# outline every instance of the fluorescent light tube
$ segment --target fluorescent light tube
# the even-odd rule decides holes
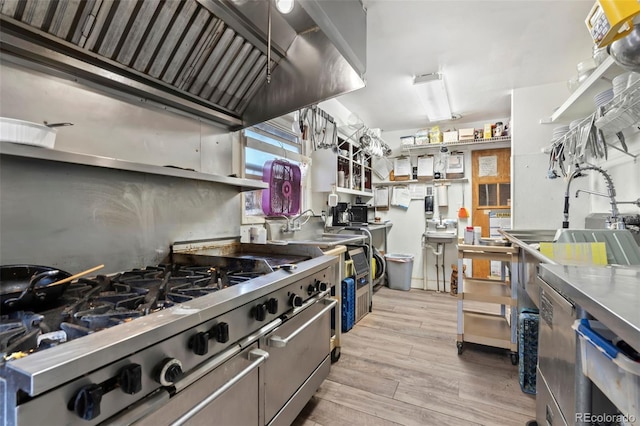
[[[428,118],[432,122],[452,119],[452,114],[450,105],[442,74],[438,73],[432,73],[430,74],[425,74],[414,77],[414,85],[418,86],[419,95]]]

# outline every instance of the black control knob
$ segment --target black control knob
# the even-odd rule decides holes
[[[212,327],[211,334],[215,337],[217,341],[221,343],[225,343],[229,341],[229,327],[227,323],[223,322],[216,324],[213,328]]]
[[[169,367],[165,373],[165,380],[168,382],[173,383],[182,377],[183,372],[181,366],[174,364],[170,366]]]
[[[259,321],[264,321],[266,318],[267,312],[267,308],[266,304],[260,304],[255,307],[255,319]]]
[[[290,305],[293,307],[298,307],[302,306],[303,299],[299,296],[295,294],[291,294],[289,301]]]
[[[326,291],[329,287],[327,283],[325,282],[320,282],[318,288],[320,289],[318,290],[322,292]]]
[[[307,293],[308,295],[312,295],[313,293],[318,291],[317,286],[313,284],[309,284],[308,288],[307,289]]]
[[[132,395],[137,393],[142,390],[142,370],[140,364],[129,364],[121,369],[119,373],[118,381],[120,388],[124,393]]]
[[[199,332],[191,337],[189,341],[189,348],[197,355],[204,355],[208,353],[208,341],[210,337],[209,332]]]
[[[167,358],[161,362],[158,369],[158,373],[156,378],[158,382],[164,386],[168,386],[172,385],[175,381],[182,377],[183,372],[182,369],[182,365],[180,361],[176,359],[172,358]]]
[[[101,386],[96,384],[92,384],[81,387],[70,402],[68,408],[76,413],[80,417],[85,420],[90,420],[94,419],[100,415],[100,406],[102,397],[104,392]]]
[[[267,302],[267,309],[270,314],[277,314],[278,310],[278,300],[275,298],[270,298]]]

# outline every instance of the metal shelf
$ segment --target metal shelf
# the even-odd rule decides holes
[[[372,186],[383,186],[404,185],[417,183],[428,184],[436,185],[442,183],[464,183],[468,182],[468,178],[458,178],[454,179],[444,179],[422,180],[413,179],[407,180],[386,181],[374,182]]]
[[[556,122],[576,119],[592,113],[594,109],[593,96],[602,91],[611,87],[611,82],[604,79],[610,79],[624,71],[616,65],[612,57],[608,56],[582,83],[566,100],[563,104],[555,110],[549,118],[540,119],[540,124],[547,124]]]
[[[0,155],[27,158],[96,167],[159,175],[217,183],[235,187],[242,192],[268,188],[268,184],[260,181],[249,179],[209,174],[176,168],[137,163],[118,159],[57,150],[4,142],[0,142]]]
[[[336,189],[337,194],[338,193],[360,196],[370,197],[374,197],[372,192],[356,190],[346,188],[338,187]]]
[[[407,153],[411,153],[423,151],[434,151],[440,150],[440,148],[444,146],[448,148],[451,147],[467,147],[474,146],[472,147],[493,148],[497,145],[501,147],[506,147],[510,145],[511,140],[511,136],[503,136],[501,137],[496,137],[488,139],[482,139],[465,141],[447,142],[424,145],[406,145],[402,146],[402,152]]]

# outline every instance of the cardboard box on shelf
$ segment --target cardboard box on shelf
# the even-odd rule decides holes
[[[416,135],[415,138],[415,145],[425,145],[429,143],[429,136],[427,135]]]
[[[458,134],[459,132],[459,140],[461,141],[474,140],[474,130],[475,129],[472,128],[468,129],[459,129]]]
[[[484,139],[490,139],[492,136],[492,124],[484,124]]]
[[[458,140],[458,132],[456,131],[445,131],[443,135],[443,142],[447,143],[448,142],[457,142]]]
[[[400,138],[401,144],[403,146],[407,146],[414,145],[415,143],[415,137],[413,136],[404,136]]]

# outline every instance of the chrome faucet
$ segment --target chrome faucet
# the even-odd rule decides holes
[[[604,177],[607,187],[607,194],[586,190],[578,190],[575,196],[578,197],[579,191],[610,198],[611,214],[609,221],[609,227],[613,229],[624,229],[624,221],[620,220],[616,199],[615,200],[616,192],[611,177],[606,171],[596,166],[588,165],[577,169],[569,178],[565,194],[564,212],[564,220],[562,224],[563,229],[569,229],[569,207],[570,187],[571,183],[574,178],[584,176],[581,172],[591,170],[599,172]]]
[[[436,224],[436,229],[445,229],[447,228],[446,224],[443,224],[443,218],[441,213],[439,216],[439,224]]]
[[[284,216],[287,220],[286,224],[282,227],[282,231],[288,233],[298,231],[302,228],[302,224],[300,224],[299,219],[306,214],[310,212],[312,216],[316,216],[312,209],[307,209],[298,215],[291,218]],[[296,224],[297,221],[297,226]]]

